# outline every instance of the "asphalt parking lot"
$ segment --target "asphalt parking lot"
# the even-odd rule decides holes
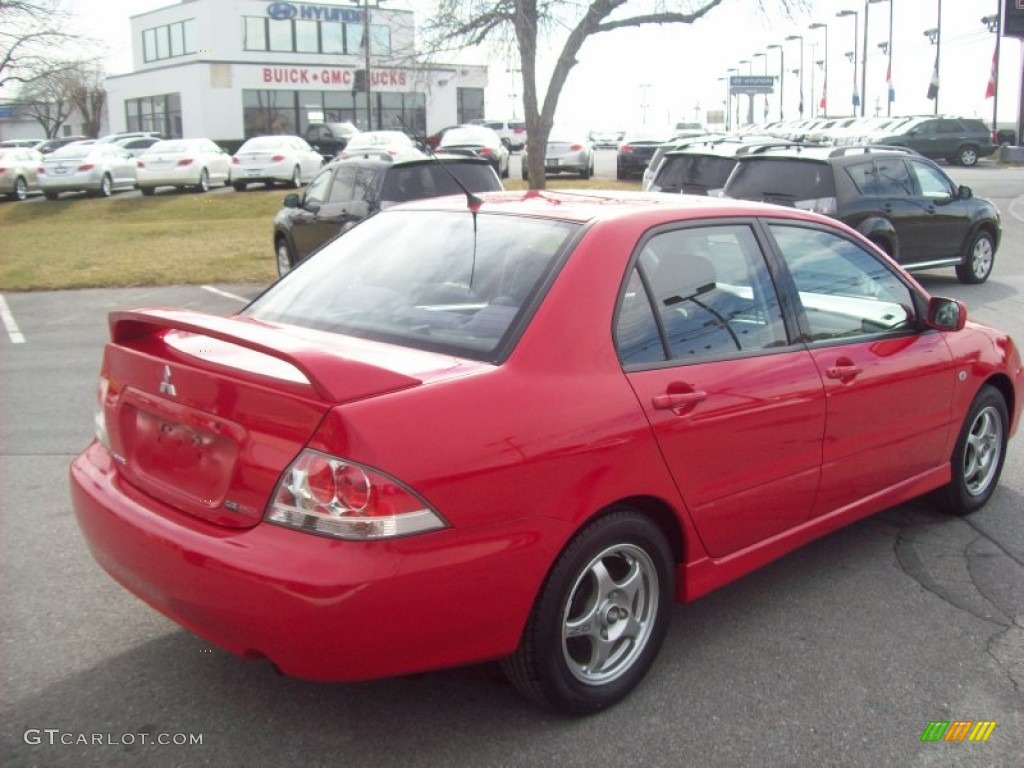
[[[621,705],[590,719],[569,720],[535,708],[516,695],[494,663],[362,684],[326,685],[279,677],[267,663],[248,662],[208,645],[124,592],[92,561],[68,503],[66,465],[91,440],[94,383],[111,308],[173,305],[228,315],[262,290],[260,285],[217,285],[3,295],[11,323],[0,329],[0,474],[5,492],[0,507],[0,676],[0,761],[6,766],[270,765],[415,766],[590,766],[595,764],[661,766],[975,766],[1020,768],[1024,738],[1024,434],[1012,442],[1001,486],[987,508],[965,520],[940,516],[924,500],[905,504],[830,535],[690,605],[676,607],[668,637],[649,678]],[[1024,170],[987,167],[949,173],[997,202],[1003,213],[1004,238],[991,280],[982,286],[963,286],[947,270],[919,276],[928,291],[965,299],[973,317],[1005,327],[1024,343]],[[989,741],[982,743],[929,743],[920,738],[931,721],[995,721]]]

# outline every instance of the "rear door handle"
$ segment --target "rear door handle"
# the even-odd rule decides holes
[[[665,393],[652,396],[653,408],[661,410],[669,409],[678,414],[683,410],[695,405],[707,398],[707,393],[702,391],[695,391],[683,393]]]
[[[842,380],[851,379],[857,376],[863,371],[862,367],[851,364],[839,364],[834,366],[827,368],[826,373],[827,377],[831,379]]]

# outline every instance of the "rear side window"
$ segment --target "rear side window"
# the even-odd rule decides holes
[[[676,192],[692,194],[707,194],[709,189],[722,189],[736,163],[735,159],[715,156],[699,155],[667,155],[661,165],[653,187],[653,191]]]
[[[762,159],[750,162],[739,161],[724,192],[728,197],[761,201],[793,206],[803,201],[836,196],[832,169],[829,164],[787,159]]]
[[[472,192],[500,191],[501,185],[489,164],[465,163],[446,163],[444,168],[438,163],[393,168],[386,176],[382,193],[382,201],[397,203],[418,199],[461,194],[461,190],[446,168]]]
[[[896,158],[881,158],[847,166],[845,170],[862,196],[894,196],[907,197],[914,194],[914,185],[913,180],[903,160]]]

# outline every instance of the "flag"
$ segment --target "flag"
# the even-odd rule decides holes
[[[765,121],[767,121],[769,114],[769,105],[767,96],[765,97],[764,108],[764,117]]]
[[[888,102],[895,102],[895,93],[891,75],[891,61],[888,65],[886,79],[888,95]]]
[[[819,104],[819,109],[822,113],[827,114],[827,80],[823,81],[821,98]]]
[[[939,73],[938,69],[939,61],[937,56],[927,93],[927,98],[933,100],[937,99],[939,88]]]
[[[990,76],[986,89],[985,98],[995,98],[997,81],[998,61],[997,55],[998,49],[998,45],[994,52]]]

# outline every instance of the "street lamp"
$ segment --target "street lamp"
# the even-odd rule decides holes
[[[997,110],[998,96],[998,75],[1000,48],[1001,28],[1001,20],[998,11],[995,15],[985,16],[980,21],[987,26],[988,32],[996,34],[996,44],[990,79],[993,102],[993,112],[992,123],[993,141],[998,144]]]
[[[798,71],[800,76],[799,83],[799,104],[798,109],[800,117],[803,118],[804,110],[804,82],[803,78],[804,64],[804,52],[803,35],[795,34],[785,37],[787,41],[799,40],[800,44],[800,59],[799,70],[794,70],[795,75]]]
[[[824,110],[826,117],[827,115],[828,70],[828,23],[813,23],[808,26],[809,30],[824,29],[824,47],[823,70],[823,82],[822,97],[818,104],[819,110]]]
[[[855,116],[857,107],[863,104],[858,93],[857,82],[857,48],[859,33],[859,12],[851,10],[843,10],[836,13],[839,18],[853,16],[855,24],[854,35],[853,39],[854,45],[852,54],[853,72],[853,94],[852,98],[853,110]]]
[[[893,17],[893,9],[895,0],[867,0],[868,3],[889,2],[889,18],[888,41],[886,47],[882,49],[884,54],[888,55],[887,64],[887,75],[886,79],[887,101],[887,116],[891,116],[892,103],[894,99],[894,93],[891,86],[892,70]],[[867,23],[865,28],[865,45],[864,49],[865,61],[867,57]],[[865,18],[867,22],[867,4],[865,7]],[[862,91],[866,87],[862,78]]]
[[[758,52],[751,56],[752,60],[760,57],[763,61],[763,74],[768,75],[767,58],[767,54],[764,52]],[[767,92],[764,96],[764,103],[763,118],[766,122],[767,118],[769,99]],[[753,103],[755,96],[754,95],[752,94],[750,98]]]
[[[643,83],[638,86],[641,90],[641,106],[642,124],[646,126],[646,114],[648,106],[647,99],[647,91],[650,87],[650,83]]]
[[[780,65],[779,72],[780,86],[779,109],[779,117],[780,121],[784,120],[784,74],[785,70],[784,63],[784,47],[780,44],[771,44],[766,47],[769,49],[778,49],[780,56]]]
[[[370,25],[369,20],[370,4],[370,0],[352,0],[353,4],[363,7],[363,37],[365,80],[365,103],[367,114],[367,130],[373,130],[372,115],[371,84],[370,67]],[[382,0],[376,0],[377,7]]]
[[[731,82],[732,74],[738,74],[739,70],[734,67],[726,69],[728,83],[727,94],[728,98],[727,103],[726,127],[728,131],[732,131],[732,95],[733,97]],[[739,99],[737,94],[737,104],[736,127],[740,124],[738,110]]]

